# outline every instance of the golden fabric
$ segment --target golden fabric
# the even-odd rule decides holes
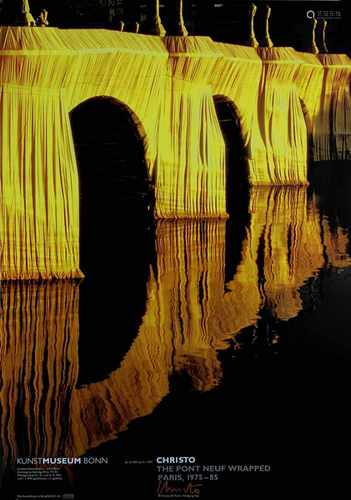
[[[0,130],[0,140],[2,144],[2,165],[0,173],[2,201],[1,236],[1,270],[0,275],[2,279],[27,279],[74,278],[82,276],[79,270],[79,211],[78,178],[68,117],[64,102],[58,92],[36,92],[32,89],[8,86],[3,88],[0,100],[1,117],[3,125]],[[61,134],[56,134],[56,126],[62,130]]]
[[[250,162],[250,172],[252,169],[256,184],[301,185],[307,184],[307,134],[306,125],[300,101],[298,88],[296,84],[296,78],[301,62],[295,59],[295,51],[285,48],[259,48],[258,52],[263,62],[263,67],[258,98],[258,116],[260,132],[264,142],[266,162],[262,163],[259,158],[253,158]]]
[[[225,146],[214,107],[213,95],[225,95],[231,99],[238,112],[245,143],[250,184],[307,184],[307,131],[303,108],[312,118],[316,159],[349,158],[350,124],[349,59],[344,56],[314,56],[300,53],[288,48],[257,49],[217,43],[206,37],[158,37],[104,30],[68,30],[15,27],[1,27],[0,32],[0,111],[1,115],[0,142],[1,220],[0,224],[1,258],[0,279],[70,278],[82,276],[79,270],[79,207],[78,174],[68,113],[82,101],[95,96],[109,96],[126,105],[143,140],[150,177],[155,185],[156,199],[155,214],[157,218],[178,217],[226,217],[226,181]],[[331,128],[327,119],[331,111],[333,116]]]
[[[167,52],[159,38],[101,30],[88,30],[28,29],[11,27],[0,29],[1,62],[0,67],[1,92],[0,97],[1,126],[0,130],[1,232],[1,260],[0,279],[43,279],[80,277],[79,264],[79,207],[78,174],[68,112],[75,106],[91,96],[104,95],[115,97],[137,112],[142,120],[143,125],[136,119],[138,128],[146,135],[145,146],[151,177],[157,149],[158,115],[161,100],[163,85],[162,73],[167,65]]]
[[[164,43],[169,55],[162,108],[160,117],[159,140],[157,161],[156,192],[156,214],[157,218],[172,217],[226,217],[225,184],[225,148],[212,99],[212,90],[208,83],[218,55],[210,38],[202,37],[164,37]]]
[[[241,130],[245,147],[245,155],[248,161],[249,167],[249,180],[252,184],[263,181],[268,179],[263,175],[260,177],[258,169],[252,167],[252,162],[262,165],[262,169],[266,171],[266,153],[264,141],[259,129],[259,117],[257,111],[260,81],[262,73],[262,61],[254,48],[220,43],[215,43],[216,47],[221,57],[217,60],[215,68],[211,75],[210,83],[213,90],[213,94],[227,97],[234,104],[240,123]],[[231,168],[235,168],[234,164]]]
[[[351,80],[351,60],[346,55],[340,54],[321,54],[319,57],[324,69],[323,85],[319,103],[319,107],[314,126],[314,159],[318,161],[329,160],[351,160],[351,92],[350,88]]]
[[[307,138],[306,125],[300,101],[300,89],[298,83],[299,72],[306,65],[293,49],[285,48],[260,48],[256,50],[252,48],[226,44],[215,43],[221,56],[211,77],[212,93],[227,96],[234,104],[239,118],[245,146],[248,165],[249,182],[254,185],[262,184],[297,185],[307,183]]]

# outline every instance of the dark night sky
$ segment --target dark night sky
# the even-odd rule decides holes
[[[351,46],[348,26],[350,18],[346,9],[347,2],[311,0],[307,1],[289,0],[272,0],[268,3],[272,6],[271,29],[271,36],[276,46],[293,46],[298,49],[302,50],[306,44],[306,32],[310,30],[306,15],[309,10],[333,13],[329,16],[328,33],[328,43],[331,52],[341,52],[350,51]],[[208,35],[218,41],[223,41],[233,43],[242,43],[245,37],[248,0],[237,1],[229,0],[184,0],[184,15],[189,34]],[[109,27],[107,10],[102,5],[104,0],[82,0],[78,1],[66,0],[57,1],[51,0],[30,0],[32,13],[36,16],[43,7],[48,9],[51,26],[72,27],[86,26],[93,27]],[[147,32],[147,21],[152,0],[119,0],[119,17],[126,21],[126,27],[136,21],[142,22],[142,31]],[[170,0],[162,0],[161,16],[168,33],[172,34],[171,20],[174,19],[174,2]],[[10,23],[19,7],[20,0],[3,0],[3,7],[2,24]],[[255,0],[258,7],[256,19],[256,33],[258,40],[262,38],[264,22],[262,13],[265,2],[261,0]]]

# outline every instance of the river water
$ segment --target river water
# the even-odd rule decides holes
[[[251,188],[249,195],[239,194],[235,214],[228,220],[164,220],[147,227],[123,216],[109,221],[111,239],[93,239],[88,252],[86,278],[81,282],[11,283],[2,285],[0,408],[0,443],[4,466],[4,486],[15,493],[13,464],[17,457],[107,457],[110,465],[78,466],[67,469],[59,486],[79,498],[88,498],[84,492],[96,484],[128,491],[123,498],[156,499],[158,485],[156,457],[194,456],[197,464],[263,464],[271,472],[222,474],[217,478],[201,480],[201,498],[226,498],[232,487],[244,484],[248,493],[255,487],[272,487],[277,474],[291,481],[345,472],[340,450],[349,446],[349,422],[348,387],[351,352],[350,323],[351,263],[351,209],[349,165],[315,166],[311,187]],[[20,486],[25,493],[32,486]]]

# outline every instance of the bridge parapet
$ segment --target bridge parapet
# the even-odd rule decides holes
[[[169,72],[172,77],[186,81],[197,82],[204,84],[208,83],[214,65],[219,58],[221,58],[221,53],[217,50],[216,45],[210,37],[178,37],[168,36],[164,38],[165,46],[169,54]]]

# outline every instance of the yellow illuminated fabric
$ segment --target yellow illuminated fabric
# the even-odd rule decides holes
[[[78,174],[68,113],[85,99],[102,95],[111,97],[127,106],[145,145],[145,156],[156,195],[155,217],[159,218],[204,217],[226,217],[226,169],[225,146],[215,111],[213,95],[225,95],[232,101],[239,115],[246,151],[250,184],[307,184],[307,136],[306,115],[312,119],[315,159],[348,158],[350,153],[350,60],[345,56],[316,56],[298,53],[290,48],[257,49],[217,43],[206,37],[159,37],[105,30],[62,30],[50,28],[1,27],[0,32],[0,107],[1,255],[0,279],[70,278],[82,276],[79,269],[79,207]]]
[[[307,130],[295,79],[301,64],[294,56],[294,51],[284,48],[259,48],[258,52],[263,61],[263,68],[259,87],[258,104],[258,117],[260,132],[264,142],[266,162],[262,163],[259,157],[250,160],[250,170],[252,169],[254,177],[253,184],[307,185]]]
[[[351,160],[351,92],[350,88],[351,82],[351,60],[346,55],[340,54],[320,54],[319,58],[323,66],[324,71],[322,91],[320,97],[319,106],[314,125],[314,139],[315,143],[314,152],[314,159],[318,161],[329,160]]]
[[[215,43],[216,47],[221,57],[217,60],[215,68],[211,75],[210,81],[212,89],[214,95],[218,95],[226,97],[233,103],[240,122],[241,130],[245,147],[245,154],[249,164],[249,179],[250,183],[254,183],[262,181],[258,173],[255,168],[251,168],[251,163],[254,158],[257,164],[260,160],[266,171],[266,155],[264,142],[259,129],[259,118],[257,110],[260,79],[262,74],[262,61],[254,48],[220,43]],[[231,168],[235,168],[234,164]]]
[[[135,118],[137,127],[145,137],[146,156],[152,177],[157,149],[158,115],[164,86],[162,77],[167,63],[167,52],[159,38],[101,30],[66,30],[10,27],[0,29],[0,45],[1,49],[0,78],[1,85],[0,104],[1,125],[0,129],[1,233],[1,261],[0,278],[5,279],[43,279],[80,277],[79,264],[79,206],[78,175],[69,117],[69,110],[89,97],[107,95],[114,97],[136,111],[142,122]]]

